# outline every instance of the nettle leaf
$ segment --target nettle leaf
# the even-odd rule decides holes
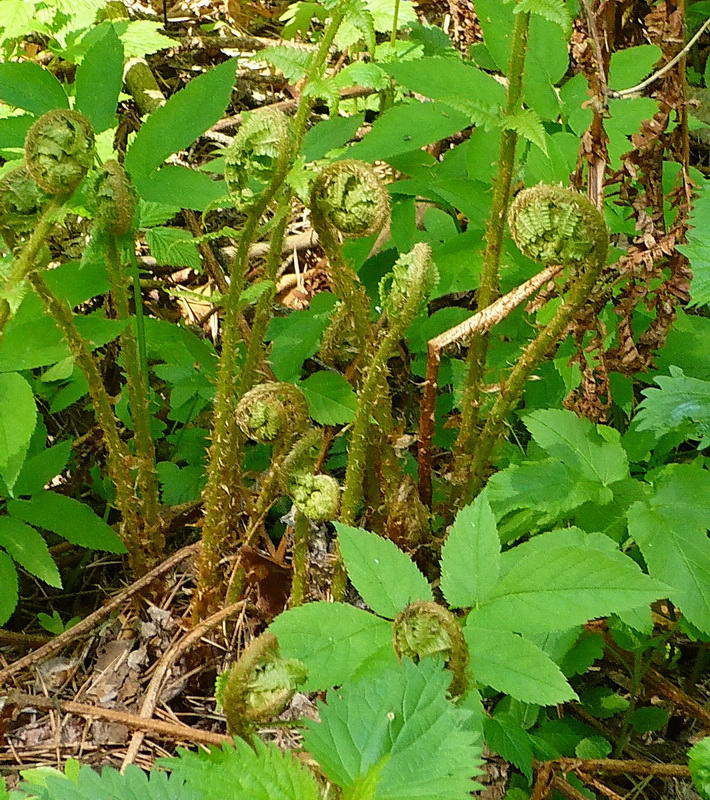
[[[182,228],[156,227],[146,231],[146,240],[152,254],[159,265],[190,267],[196,270],[201,270],[202,264],[199,252],[192,236]]]
[[[500,544],[495,519],[485,492],[478,496],[474,502],[459,511],[450,530],[442,550],[441,563],[441,589],[450,607],[455,608],[473,607],[488,597],[498,581],[500,557]]]
[[[283,45],[277,45],[262,49],[259,54],[260,58],[266,61],[283,73],[287,80],[295,83],[305,77],[312,55],[312,50],[295,46]]]
[[[172,771],[174,779],[185,782],[185,786],[198,792],[200,800],[240,800],[247,797],[251,800],[317,800],[320,796],[313,773],[290,752],[281,750],[272,743],[265,743],[256,737],[249,743],[241,739],[235,739],[233,744],[227,744],[220,748],[213,748],[208,752],[192,752],[178,749],[179,757],[160,759],[159,764]]]
[[[8,503],[8,510],[11,516],[55,533],[73,543],[92,549],[118,553],[126,552],[125,547],[113,529],[98,516],[89,506],[72,498],[49,491],[44,491],[35,495],[29,500],[13,500]]]
[[[190,81],[185,87],[169,98],[166,103],[151,114],[137,133],[126,154],[125,165],[140,189],[141,184],[150,183],[151,173],[160,167],[169,155],[188,146],[199,136],[219,119],[229,101],[234,81],[235,61],[231,59]]]
[[[652,575],[670,585],[669,598],[676,604],[691,623],[706,633],[710,633],[710,541],[706,533],[710,516],[710,472],[692,464],[673,464],[665,467],[656,482],[653,493],[647,500],[634,503],[628,511],[629,531],[637,543]]]
[[[19,473],[37,421],[37,414],[35,401],[31,386],[19,373],[0,374],[0,475],[11,492]]]
[[[62,588],[62,582],[56,565],[50,553],[44,538],[33,528],[14,518],[7,516],[0,516],[0,546],[4,548],[14,560],[35,576],[52,586]]]
[[[104,36],[90,47],[76,72],[75,83],[76,109],[85,114],[92,124],[95,131],[99,133],[112,127],[115,122],[118,98],[123,82],[123,61],[124,57],[123,46],[113,27],[109,25]]]
[[[537,112],[527,107],[511,114],[504,115],[500,121],[501,126],[503,130],[513,130],[519,135],[538,147],[543,153],[547,154],[547,148],[545,131],[541,119]]]
[[[607,426],[599,425],[595,426],[587,420],[577,417],[573,412],[565,410],[548,409],[533,412],[525,416],[523,421],[535,441],[550,455],[561,460],[564,464],[578,472],[585,479],[606,486],[628,477],[628,464],[626,454],[621,444],[619,433]]]
[[[343,603],[315,602],[286,611],[277,617],[268,629],[278,637],[282,655],[287,658],[296,658],[306,665],[310,672],[303,691],[319,691],[349,681],[356,675],[374,672],[397,663],[392,641],[391,623],[365,611]]]
[[[488,628],[516,631],[522,633],[541,633],[563,630],[612,613],[645,605],[667,595],[669,587],[642,573],[634,561],[620,553],[608,554],[596,548],[577,546],[564,546],[536,549],[517,561],[501,580],[487,600],[470,613],[477,616],[476,624]]]
[[[416,601],[434,601],[429,583],[409,557],[395,546],[390,540],[376,534],[335,522],[342,554],[351,581],[369,607],[377,614],[392,619],[409,604]]]
[[[428,659],[417,665],[406,659],[400,667],[383,672],[376,678],[349,683],[339,691],[328,692],[327,703],[319,703],[320,723],[307,720],[304,746],[318,761],[329,779],[343,788],[347,797],[383,800],[467,800],[473,791],[483,788],[473,781],[479,773],[481,749],[477,734],[468,725],[471,712],[458,708],[446,698],[446,691],[451,679],[438,660]]]
[[[314,373],[304,380],[298,383],[304,394],[308,403],[310,417],[321,425],[338,425],[352,422],[357,404],[357,397],[352,387],[344,377],[339,373],[327,370],[322,370]]]
[[[680,428],[688,429],[698,439],[707,444],[710,433],[710,382],[686,376],[681,368],[670,366],[671,376],[656,376],[655,381],[659,388],[649,388],[642,391],[645,398],[640,405],[635,417],[636,427],[639,431],[652,430],[659,436]]]
[[[471,614],[464,628],[464,633],[469,649],[472,672],[477,682],[509,695],[520,701],[540,705],[552,705],[576,699],[576,694],[557,665],[537,644],[509,631],[495,630],[480,626],[476,614]]]
[[[706,233],[705,222],[710,216],[710,180],[705,180],[699,188],[699,192],[694,201],[692,213],[689,219],[690,228],[687,234],[687,244],[676,246],[689,260],[693,275],[690,287],[691,300],[690,305],[698,307],[710,304],[710,238]]]
[[[66,94],[61,84],[53,74],[48,70],[31,61],[9,62],[0,64],[0,100],[10,105],[27,110],[36,115],[40,115],[51,110],[69,107],[69,102]]]
[[[13,613],[17,605],[18,599],[18,578],[16,570],[12,560],[4,551],[0,550],[0,585],[2,589],[0,592],[0,625],[4,625]]]

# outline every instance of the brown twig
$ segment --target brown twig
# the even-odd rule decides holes
[[[524,300],[559,273],[563,267],[557,265],[547,267],[525,282],[466,320],[428,341],[427,373],[423,387],[420,416],[418,457],[420,498],[425,505],[431,506],[432,499],[431,466],[431,445],[433,436],[438,373],[442,353],[445,348],[455,343],[460,343],[473,334],[487,331],[504,319]]]
[[[556,790],[570,800],[588,800],[587,796],[581,792],[558,775],[551,780],[550,788]]]
[[[196,642],[200,639],[210,630],[237,611],[242,610],[246,602],[242,600],[231,604],[207,618],[196,626],[183,638],[171,646],[163,655],[157,665],[146,691],[139,713],[141,719],[151,719],[153,715],[165,679],[175,661]],[[138,728],[132,737],[122,764],[123,769],[135,760],[147,730]]]
[[[99,707],[71,701],[13,691],[8,696],[7,703],[20,709],[29,707],[50,711],[59,711],[89,718],[101,719],[124,725],[130,728],[161,735],[171,739],[208,745],[221,745],[232,741],[231,737],[194,728],[184,725],[144,718],[129,712]]]
[[[539,762],[535,765],[542,769],[545,765],[552,765],[552,769],[564,772],[573,772],[588,773],[648,775],[656,777],[667,777],[686,778],[690,777],[688,765],[659,763],[637,760],[563,758],[565,757],[545,762]]]
[[[23,633],[0,629],[0,645],[9,645],[16,648],[31,649],[37,648],[42,646],[52,639],[49,635]]]
[[[340,95],[341,99],[351,99],[368,96],[377,90],[365,87],[349,87],[341,90]],[[215,131],[219,131],[239,125],[242,119],[242,113],[223,118],[214,124],[210,130]],[[278,102],[262,107],[285,111],[295,109],[299,103],[299,99],[293,99]]]
[[[0,686],[23,670],[52,656],[73,641],[92,630],[100,621],[119,608],[129,599],[144,590],[156,579],[198,551],[200,542],[182,548],[177,552],[120,592],[108,602],[71,628],[50,641],[35,651],[19,659],[0,671]]]

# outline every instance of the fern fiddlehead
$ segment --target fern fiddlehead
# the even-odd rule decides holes
[[[279,439],[289,443],[305,426],[308,416],[308,408],[302,391],[292,383],[268,382],[256,386],[245,394],[238,403],[235,417],[237,424],[245,436],[258,442],[271,443]]]
[[[574,270],[570,290],[550,321],[524,350],[503,385],[485,423],[471,461],[469,478],[463,502],[470,502],[482,487],[491,454],[502,434],[505,421],[520,400],[528,379],[536,367],[556,348],[570,323],[588,298],[604,266],[608,248],[608,233],[602,214],[586,197],[573,190],[542,184],[519,192],[511,206],[509,217],[511,232],[516,243],[525,255],[544,264],[562,264]]]

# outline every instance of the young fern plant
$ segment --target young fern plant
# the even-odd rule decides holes
[[[587,300],[605,264],[609,240],[607,228],[601,213],[588,199],[576,191],[557,186],[542,184],[519,192],[511,206],[509,216],[510,230],[517,245],[526,256],[544,265],[561,264],[573,270],[567,295],[550,321],[523,351],[502,387],[478,437],[469,469],[469,475],[463,497],[468,503],[481,490],[493,450],[503,434],[506,421],[519,402],[528,379],[541,362],[550,355],[559,344],[571,322]]]
[[[11,312],[8,296],[19,291],[25,280],[31,285],[60,330],[77,365],[84,374],[98,424],[102,431],[107,455],[107,468],[116,492],[115,504],[121,515],[120,532],[128,552],[130,565],[135,574],[142,575],[163,548],[151,548],[146,531],[156,536],[158,519],[157,486],[152,493],[151,513],[146,515],[143,503],[146,495],[139,491],[137,496],[132,476],[135,460],[121,437],[112,402],[104,385],[100,370],[90,345],[77,329],[71,308],[56,295],[42,275],[42,267],[47,263],[46,241],[56,215],[83,181],[94,162],[94,135],[89,121],[76,111],[56,110],[39,117],[28,131],[25,143],[25,165],[12,172],[0,187],[6,189],[0,204],[3,211],[2,233],[9,247],[18,249],[18,254],[11,265],[0,302],[0,333]],[[97,229],[124,228],[132,212],[127,206],[132,201],[124,195],[120,212],[116,206],[99,208]],[[152,442],[150,468],[146,459],[138,471],[145,476],[152,475]],[[139,427],[136,423],[136,439],[140,455]],[[139,479],[140,489],[146,490],[148,483]],[[101,184],[103,193],[108,192],[105,179]],[[24,245],[21,240],[32,230]],[[123,283],[118,277],[114,283]]]

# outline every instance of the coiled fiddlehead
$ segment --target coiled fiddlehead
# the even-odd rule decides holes
[[[464,504],[470,502],[482,487],[485,473],[494,447],[501,438],[506,420],[520,400],[527,381],[537,366],[555,350],[575,316],[587,300],[605,264],[608,247],[608,232],[603,218],[598,209],[577,191],[541,184],[519,193],[511,206],[509,220],[512,235],[523,253],[547,266],[562,264],[575,268],[568,293],[550,321],[527,346],[516,363],[496,399],[478,439],[470,464],[470,474],[463,499]]]
[[[314,213],[314,223],[317,216],[344,235],[352,237],[363,237],[379,232],[389,219],[389,197],[386,189],[372,167],[366,163],[355,160],[343,160],[327,166],[320,171],[312,184],[310,205]]]
[[[246,393],[238,403],[236,411],[236,420],[239,427],[248,438],[263,443],[270,443],[278,439],[289,440],[305,426],[308,416],[308,408],[302,391],[292,384],[278,382],[268,382],[258,385]]]
[[[104,163],[93,184],[93,189],[96,206],[95,219],[97,226],[103,231],[115,236],[122,236],[130,231],[137,205],[137,197],[123,166],[113,159]]]
[[[605,258],[608,242],[608,235],[604,221],[598,211],[587,198],[577,192],[558,186],[541,184],[534,187],[522,190],[515,198],[510,208],[508,220],[512,236],[520,250],[528,257],[545,265],[560,264],[575,266]]]
[[[308,518],[314,521],[322,521],[335,518],[338,512],[340,501],[340,487],[337,481],[330,476],[324,474],[302,473],[291,477],[287,483],[288,492],[296,508]]]
[[[94,148],[95,138],[90,122],[79,112],[63,109],[58,109],[46,113],[37,119],[28,131],[25,141],[25,159],[27,167],[37,184],[48,194],[64,196],[71,194],[83,180],[94,160]]]
[[[464,694],[468,683],[468,651],[461,626],[451,612],[437,603],[420,601],[410,604],[395,618],[393,626],[393,646],[399,658],[408,658],[417,661],[429,656],[440,655],[445,659],[448,668],[455,674],[449,690],[453,698]]]
[[[266,632],[250,643],[236,663],[217,680],[217,700],[224,709],[229,733],[240,736],[248,740],[259,723],[265,723],[282,713],[287,707],[298,688],[306,679],[306,668],[300,661],[280,658],[278,641],[273,634]]]
[[[5,174],[0,181],[0,232],[14,236],[29,233],[35,226],[38,218],[49,199],[33,179],[26,166],[20,166]]]
[[[271,180],[277,160],[284,149],[289,146],[291,134],[291,121],[284,113],[275,109],[264,108],[250,113],[242,124],[233,140],[225,152],[225,179],[230,192],[238,205],[243,206],[253,198],[253,194],[249,187],[250,181],[254,179],[265,184]]]

